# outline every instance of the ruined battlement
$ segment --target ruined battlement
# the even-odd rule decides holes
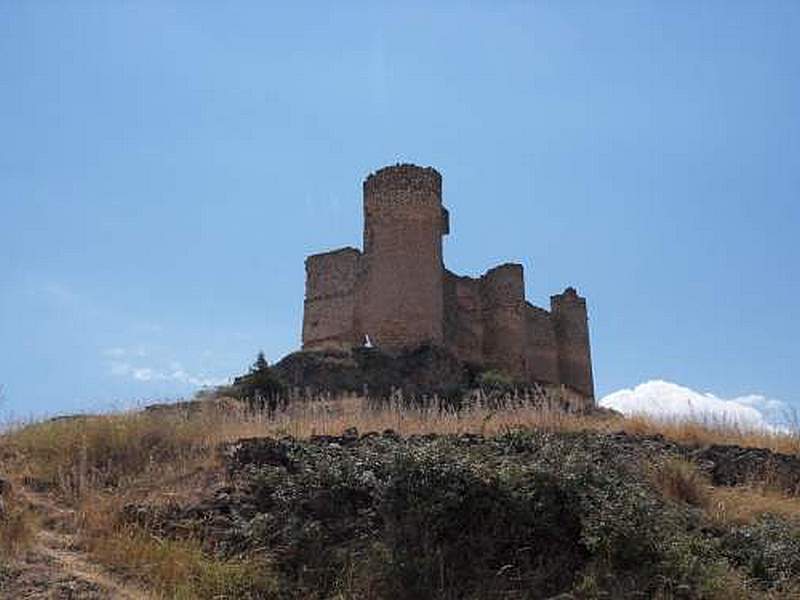
[[[363,185],[364,217],[364,251],[349,247],[310,256],[306,259],[306,290],[303,325],[303,350],[348,350],[362,345],[366,337],[378,348],[396,354],[425,345],[444,348],[465,363],[503,371],[521,381],[563,385],[592,400],[594,393],[586,302],[573,287],[551,297],[550,311],[530,304],[525,298],[524,266],[510,262],[491,268],[479,278],[459,276],[447,270],[443,264],[442,237],[449,233],[449,213],[442,203],[442,177],[434,168],[400,164],[381,169],[368,176]]]
[[[488,306],[514,306],[524,301],[524,283],[523,266],[519,264],[507,263],[488,270],[480,279]]]
[[[442,179],[440,174],[434,169],[430,167],[420,167],[410,164],[398,164],[380,169],[368,176],[363,183],[363,190],[365,201],[383,201],[406,202],[424,200],[432,200],[441,203],[442,193]]]

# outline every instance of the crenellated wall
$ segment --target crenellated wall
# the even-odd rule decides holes
[[[445,269],[442,258],[442,236],[450,233],[450,215],[442,203],[442,178],[436,170],[409,165],[398,165],[379,170],[364,181],[364,252],[348,248],[309,257],[306,262],[307,279],[303,329],[304,350],[347,349],[361,345],[367,335],[375,346],[390,352],[406,350],[428,344],[444,347],[462,361],[506,372],[520,380],[564,385],[587,397],[594,397],[586,303],[573,288],[551,298],[550,312],[526,302],[523,266],[509,263],[491,269],[479,278],[461,277]]]

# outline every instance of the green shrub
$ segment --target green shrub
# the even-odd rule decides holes
[[[772,516],[764,516],[753,524],[737,527],[728,532],[722,539],[722,553],[735,566],[743,569],[747,575],[768,589],[781,589],[797,584],[797,580],[800,575],[800,527],[796,524]]]
[[[591,590],[621,598],[636,593],[650,596],[708,598],[728,569],[714,541],[706,538],[695,510],[667,500],[638,465],[624,463],[597,436],[515,433],[487,440],[471,437],[397,439],[380,436],[352,443],[334,440],[306,444],[288,439],[271,443],[271,464],[252,465],[236,474],[252,513],[237,516],[240,526],[231,547],[238,553],[249,548],[268,549],[284,581],[281,588],[294,590],[294,597],[329,597],[337,593],[347,597],[412,598],[478,598],[490,595],[546,598],[571,589],[591,597]]]
[[[384,525],[383,537],[390,554],[386,575],[392,596],[410,598],[443,597],[478,597],[528,588],[549,596],[569,586],[574,573],[584,560],[583,552],[579,545],[580,523],[573,504],[553,474],[530,472],[511,480],[502,473],[488,476],[471,464],[454,460],[453,456],[424,448],[398,457],[386,486],[380,507]]]

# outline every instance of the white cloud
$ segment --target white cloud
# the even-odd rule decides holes
[[[198,386],[215,385],[209,378],[193,376],[184,371],[178,362],[172,361],[167,368],[159,368],[140,363],[151,354],[143,345],[107,348],[101,353],[109,360],[108,365],[111,374],[120,377],[127,377],[139,382],[162,382],[169,381]]]
[[[227,379],[209,377],[201,374],[193,374],[186,371],[176,362],[171,362],[169,369],[159,369],[147,366],[139,366],[126,361],[114,360],[109,363],[110,373],[116,376],[129,377],[140,382],[172,382],[197,387],[210,387],[225,384]]]
[[[144,367],[146,368],[133,368],[131,372],[133,378],[139,381],[150,381],[154,379],[160,379],[152,369]]]
[[[677,384],[660,380],[653,380],[638,385],[632,389],[623,389],[603,397],[599,402],[601,406],[614,409],[626,415],[641,415],[663,420],[695,420],[717,424],[727,424],[749,429],[766,430],[786,429],[790,422],[791,411],[784,402],[755,394],[729,399],[724,399],[709,393],[702,393]]]

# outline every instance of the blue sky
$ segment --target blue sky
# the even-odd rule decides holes
[[[305,255],[361,241],[360,182],[371,170],[400,161],[434,166],[442,173],[452,229],[444,250],[449,268],[474,275],[501,261],[525,264],[528,297],[538,304],[570,284],[588,297],[598,395],[658,377],[726,398],[755,393],[800,406],[794,371],[800,360],[800,243],[800,4],[796,2],[503,2],[175,3],[159,2],[2,2],[0,8],[0,378],[5,400],[0,409],[19,417],[106,408],[187,395],[199,385],[240,373],[262,348],[273,361],[299,345]]]

